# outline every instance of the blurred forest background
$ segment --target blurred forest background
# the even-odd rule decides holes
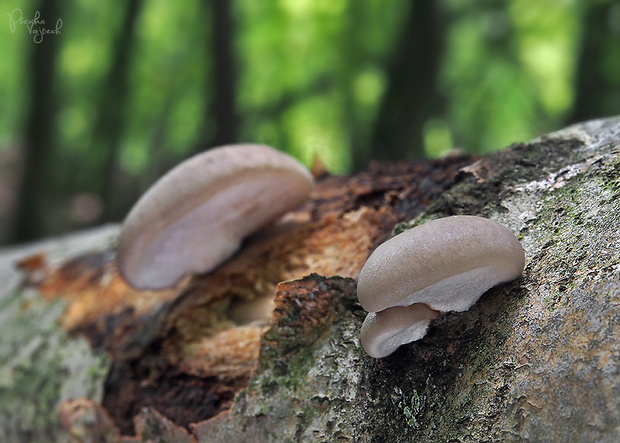
[[[455,147],[470,153],[483,153],[557,129],[573,122],[620,113],[620,2],[608,0],[191,0],[123,0],[100,2],[88,0],[0,0],[4,26],[0,25],[0,243],[17,243],[122,218],[141,193],[166,170],[190,155],[213,146],[235,142],[257,142],[280,148],[310,165],[317,155],[332,173],[348,173],[365,167],[369,162],[443,156]],[[58,34],[37,35],[34,31],[43,27],[54,30],[61,24]]]

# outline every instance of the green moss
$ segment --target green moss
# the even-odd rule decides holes
[[[592,136],[572,130],[569,135],[561,134],[487,157],[481,182],[473,174],[463,173],[458,183],[438,200],[426,214],[396,227],[396,232],[437,217],[459,214],[491,216],[517,232],[526,252],[527,267],[523,275],[515,281],[488,291],[468,312],[444,314],[435,321],[424,339],[400,348],[385,359],[372,359],[364,354],[356,340],[361,319],[350,306],[319,337],[284,355],[272,354],[273,358],[289,360],[283,367],[293,369],[294,384],[286,381],[286,372],[282,370],[270,395],[256,393],[257,404],[270,404],[249,428],[258,431],[276,425],[281,435],[271,437],[271,441],[358,441],[362,442],[511,441],[602,441],[613,440],[620,421],[617,372],[618,358],[618,272],[620,261],[618,178],[620,160],[607,155],[614,149],[603,144],[609,135],[595,124]],[[292,348],[295,342],[288,334],[284,345]],[[583,139],[597,145],[583,146]],[[269,378],[267,371],[257,376]]]
[[[424,415],[426,403],[426,397],[420,396],[415,389],[411,389],[408,399],[399,387],[394,387],[394,393],[391,397],[394,406],[401,410],[405,418],[406,424],[414,430],[419,429],[421,426],[420,417]]]
[[[580,140],[569,139],[558,142],[551,143],[547,141],[525,144],[514,145],[508,150],[496,154],[496,163],[504,166],[495,167],[492,174],[481,182],[473,175],[469,173],[463,173],[458,183],[430,206],[427,211],[412,220],[399,223],[395,226],[392,232],[392,237],[406,230],[435,219],[455,215],[479,215],[484,216],[492,212],[502,212],[507,210],[502,205],[502,201],[506,196],[507,190],[516,185],[546,179],[548,172],[534,166],[539,164],[550,163],[558,166],[565,155],[569,155],[583,144]]]

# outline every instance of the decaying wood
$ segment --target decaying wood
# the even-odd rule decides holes
[[[349,177],[325,176],[320,178],[309,203],[274,226],[248,240],[239,254],[212,274],[185,279],[176,289],[164,291],[134,291],[119,278],[114,262],[114,243],[106,248],[78,256],[54,265],[45,264],[44,255],[38,252],[21,261],[20,266],[27,276],[23,285],[48,302],[63,300],[64,311],[56,319],[69,336],[86,338],[95,353],[103,353],[110,358],[104,394],[99,400],[122,434],[135,434],[135,418],[146,406],[158,411],[181,426],[188,427],[190,423],[203,421],[229,408],[236,393],[247,386],[258,362],[260,340],[269,323],[262,315],[252,318],[257,310],[273,309],[273,298],[278,283],[298,279],[313,273],[355,278],[373,248],[387,238],[396,222],[409,219],[419,213],[454,183],[458,170],[472,161],[466,157],[398,165],[375,165],[368,171]]]
[[[350,177],[327,176],[320,179],[309,203],[273,227],[251,238],[234,258],[209,275],[190,277],[169,291],[136,291],[125,286],[114,267],[114,244],[59,262],[48,262],[46,251],[35,251],[20,262],[23,284],[0,299],[0,329],[13,328],[0,341],[0,440],[65,438],[146,441],[156,435],[177,441],[221,442],[248,441],[617,441],[620,437],[620,330],[617,309],[620,299],[620,118],[590,122],[478,159],[459,157],[410,164],[378,165]],[[358,332],[365,313],[356,301],[355,280],[368,254],[391,234],[429,219],[455,214],[481,215],[496,220],[517,233],[526,252],[527,268],[520,279],[489,291],[469,312],[444,314],[433,325],[426,337],[379,361],[368,357],[359,346]],[[20,324],[39,322],[35,331],[22,336]],[[36,425],[19,418],[28,410]],[[36,370],[37,363],[51,365],[48,371]],[[24,388],[27,379],[39,389]]]

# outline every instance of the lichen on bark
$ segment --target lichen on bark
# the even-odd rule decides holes
[[[28,290],[18,292],[1,300],[0,313],[0,323],[2,327],[2,337],[0,341],[0,441],[6,442],[19,441],[44,441],[57,440],[63,433],[58,421],[57,408],[62,400],[85,396],[101,402],[103,395],[103,383],[110,362],[105,354],[94,354],[85,340],[71,337],[55,323],[64,309],[64,303],[58,300],[49,303]]]
[[[113,362],[107,381],[105,408],[92,401],[65,403],[68,423],[82,423],[80,412],[101,417],[101,435],[119,435],[129,429],[146,439],[160,426],[167,434],[201,442],[234,441],[318,441],[393,442],[428,441],[583,441],[614,442],[620,440],[620,140],[620,117],[584,123],[478,159],[461,158],[411,164],[382,165],[350,177],[329,177],[321,182],[308,206],[300,212],[303,223],[249,241],[241,253],[213,274],[190,279],[179,291],[156,295],[131,292],[117,281],[112,264],[90,259],[48,277],[37,289],[46,296],[51,318],[60,318],[54,296],[70,306],[71,334],[87,337],[94,348],[106,350]],[[431,219],[456,214],[482,215],[505,225],[518,236],[526,253],[526,269],[519,279],[489,291],[467,312],[442,314],[422,340],[404,346],[384,359],[370,359],[359,346],[359,328],[365,315],[355,296],[355,277],[364,260],[395,226],[394,233]],[[253,348],[236,347],[241,377],[232,382],[218,367],[205,364],[209,341],[229,320],[216,324],[234,302],[273,294],[276,283],[287,280],[277,286],[274,315]],[[6,314],[11,298],[0,298],[0,315]],[[108,304],[92,305],[97,295],[106,295]],[[0,374],[7,375],[7,360],[0,361]],[[41,322],[41,329],[54,331],[54,327]]]
[[[484,158],[463,171],[460,182],[411,223],[397,227],[402,230],[428,219],[455,214],[476,214],[492,218],[511,228],[519,237],[526,251],[527,267],[521,279],[491,290],[469,312],[445,314],[436,322],[423,340],[404,346],[389,358],[373,360],[355,348],[359,311],[351,304],[338,325],[330,328],[324,342],[305,343],[281,365],[304,361],[303,370],[279,375],[285,381],[270,391],[249,389],[240,396],[231,412],[202,426],[225,440],[241,428],[272,441],[302,441],[310,436],[314,441],[616,441],[620,436],[620,315],[616,310],[620,300],[620,199],[619,174],[620,119],[587,123]],[[318,373],[329,377],[333,369],[345,366],[348,375],[327,389],[312,388]],[[270,373],[258,372],[256,380],[270,379]],[[294,390],[285,384],[297,379]]]

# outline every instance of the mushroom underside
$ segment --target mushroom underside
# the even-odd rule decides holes
[[[394,307],[378,312],[372,312],[368,314],[362,326],[360,340],[363,347],[370,356],[376,358],[381,358],[391,354],[399,347],[404,344],[421,339],[425,335],[432,320],[436,319],[440,313],[431,309],[426,304],[415,304],[407,307]]]
[[[211,271],[233,255],[238,249],[243,239],[278,218],[290,208],[291,194],[296,191],[292,189],[286,177],[275,176],[266,174],[256,176],[224,189],[163,226],[154,223],[143,231],[136,234],[135,242],[138,246],[124,261],[124,276],[135,287],[157,289],[171,286],[188,273],[199,273]]]
[[[475,304],[484,293],[491,288],[514,278],[496,267],[497,266],[478,268],[446,278],[405,297],[396,305],[377,312],[370,312],[363,323],[360,339],[363,347],[370,356],[376,358],[381,358],[391,354],[401,345],[422,339],[426,334],[431,322],[443,312],[455,311],[460,312],[465,311]]]
[[[409,306],[415,303],[422,303],[428,305],[432,310],[443,312],[455,311],[462,312],[471,308],[486,291],[495,286],[514,279],[514,276],[504,275],[502,266],[489,266],[477,268],[458,274],[450,276],[426,287],[401,299],[393,306]],[[399,289],[406,294],[406,287]]]

